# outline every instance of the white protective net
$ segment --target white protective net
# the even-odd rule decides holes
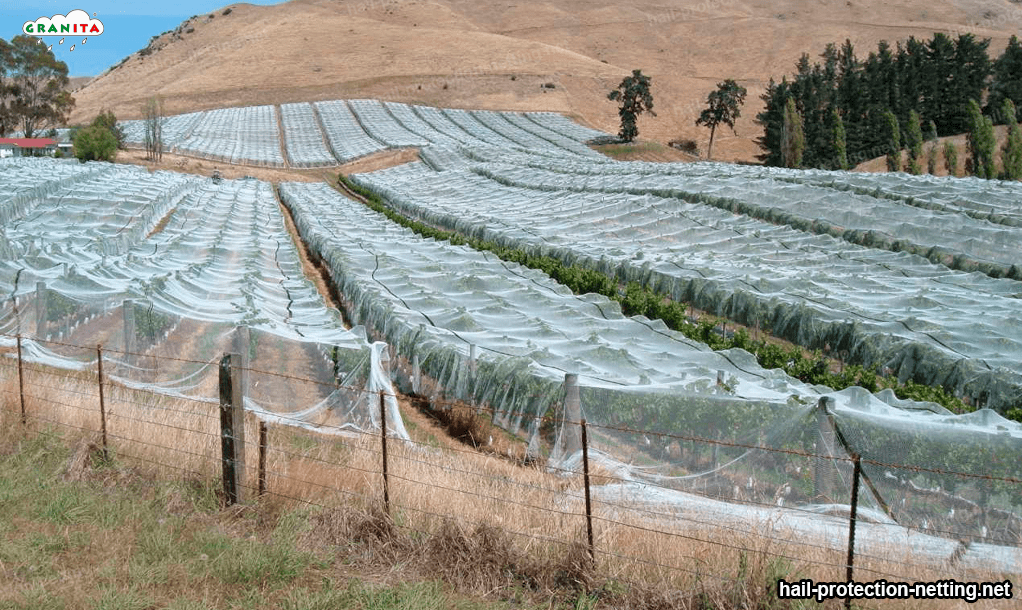
[[[900,379],[945,386],[976,405],[1006,410],[1020,405],[1022,372],[1017,365],[1022,353],[1019,282],[952,270],[911,254],[874,249],[733,213],[701,202],[699,197],[684,198],[602,191],[600,185],[616,179],[621,167],[608,167],[607,176],[580,158],[555,161],[509,153],[494,161],[444,165],[448,171],[437,171],[422,162],[355,177],[357,181],[379,193],[407,215],[506,245],[592,267],[624,280],[645,283],[681,300],[749,325],[766,328],[803,346],[847,353],[846,359],[894,372]],[[583,168],[592,173],[539,170],[539,164]],[[474,159],[489,157],[489,149],[472,149]],[[692,172],[707,171],[698,164]]]
[[[306,279],[270,184],[252,180],[226,181],[219,184],[193,176],[111,164],[29,160],[0,163],[0,172],[23,167],[25,172],[41,171],[37,181],[19,190],[32,195],[5,225],[5,242],[12,255],[0,257],[0,346],[10,348],[21,334],[27,362],[71,369],[95,368],[95,352],[87,347],[102,344],[110,378],[130,387],[216,402],[217,362],[225,352],[239,352],[248,375],[246,406],[264,419],[324,430],[370,430],[379,426],[378,391],[394,394],[381,359],[383,344],[369,345],[362,330],[346,331],[336,310],[326,307],[316,288]],[[389,396],[388,420],[394,433],[406,438],[394,398]],[[82,169],[71,183],[43,189],[49,174],[59,183],[69,168]],[[21,196],[16,192],[0,202],[1,209],[15,209],[7,204]]]
[[[1002,567],[1019,559],[1022,500],[1019,465],[1008,457],[1022,449],[1022,427],[987,410],[959,417],[932,403],[901,402],[889,389],[874,396],[858,387],[839,392],[804,384],[778,370],[766,371],[744,350],[713,352],[656,322],[622,316],[616,304],[598,295],[574,296],[542,274],[467,248],[421,238],[350,201],[325,185],[286,183],[280,191],[308,243],[330,269],[357,320],[384,337],[404,358],[415,358],[446,394],[432,397],[439,405],[453,398],[491,409],[494,422],[529,439],[534,452],[547,452],[549,466],[577,471],[582,457],[578,418],[588,420],[590,456],[619,482],[597,489],[598,498],[632,507],[648,504],[706,519],[721,511],[733,522],[754,515],[805,528],[801,531],[835,547],[847,533],[839,517],[849,511],[853,452],[864,457],[865,484],[859,510],[870,526],[863,548],[875,551],[911,537],[910,548],[941,560],[957,552],[960,538],[972,541],[963,562]],[[577,408],[563,388],[566,373],[577,374]],[[560,423],[551,427],[540,416],[555,417]],[[692,492],[716,500],[690,500]]]

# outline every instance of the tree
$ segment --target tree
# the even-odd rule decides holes
[[[944,144],[943,150],[944,162],[945,168],[949,176],[957,176],[958,172],[958,154],[957,149],[953,142],[947,139]]]
[[[1002,150],[1002,178],[1006,180],[1022,180],[1022,133],[1017,118],[1017,110],[1011,99],[1005,98],[1002,107],[1002,113],[1007,119],[1008,130],[1007,139]]]
[[[1003,103],[1006,98],[1012,100],[1016,107],[1022,106],[1022,44],[1017,36],[1012,36],[1004,52],[993,64],[993,78],[990,85],[987,110],[987,115],[992,115],[1003,109]],[[1006,122],[1006,118],[999,117],[995,122],[999,124]]]
[[[785,76],[780,83],[775,83],[771,78],[766,90],[760,97],[764,104],[764,110],[756,115],[755,122],[763,128],[763,135],[756,139],[756,143],[764,152],[756,157],[765,165],[772,166],[783,166],[782,141],[785,107],[786,101],[790,96],[790,85]]]
[[[117,124],[117,119],[111,110],[104,110],[94,120],[92,125],[101,127],[110,131],[114,136],[117,142],[117,148],[121,150],[125,149],[124,140],[125,137],[123,132]]]
[[[906,166],[908,173],[916,175],[921,174],[921,167],[920,160],[922,156],[923,138],[920,122],[920,118],[918,114],[914,109],[909,112],[908,122],[905,133],[905,145],[908,150],[908,160]]]
[[[935,123],[931,120],[929,124],[927,135],[927,140],[929,144],[927,156],[927,172],[932,175],[936,174],[937,162],[937,143],[938,137]]]
[[[994,154],[996,146],[992,122],[989,118],[982,115],[978,102],[974,99],[969,101],[967,109],[970,125],[970,129],[967,137],[968,147],[973,175],[981,178],[992,179],[996,177]]]
[[[13,67],[13,49],[8,42],[0,37],[0,137],[5,137],[13,128],[16,122],[12,112],[12,101],[13,87],[8,77]]]
[[[834,168],[842,170],[847,170],[849,166],[847,156],[846,133],[842,119],[836,108],[832,111],[831,122],[832,141],[834,160]]]
[[[884,145],[887,152],[887,169],[891,172],[898,171],[901,166],[901,155],[900,132],[897,117],[889,110],[885,110],[882,115],[883,119],[884,137]]]
[[[163,100],[158,97],[150,97],[143,104],[144,140],[147,160],[159,162],[161,160],[163,143],[162,135],[163,123]]]
[[[740,86],[732,79],[728,79],[721,83],[718,83],[716,91],[712,91],[708,96],[707,101],[708,107],[704,109],[696,121],[696,125],[704,125],[710,127],[711,131],[708,149],[707,158],[712,158],[712,146],[716,127],[721,124],[725,124],[734,131],[734,121],[740,117],[740,108],[744,103],[747,92],[745,88]]]
[[[20,35],[14,38],[9,46],[10,60],[10,83],[8,93],[11,101],[8,112],[20,126],[26,138],[32,138],[40,128],[66,123],[74,102],[67,88],[69,84],[67,64],[58,60],[42,40],[36,36]]]
[[[650,90],[651,78],[641,74],[641,70],[635,69],[630,76],[624,78],[617,88],[608,94],[608,99],[621,102],[619,113],[621,123],[619,137],[626,142],[632,142],[638,134],[637,118],[640,113],[647,112],[653,116],[657,116],[653,110],[653,100]]]
[[[801,168],[805,144],[802,116],[796,108],[794,99],[789,97],[785,105],[783,127],[781,141],[781,149],[784,167]]]
[[[110,130],[102,126],[95,124],[77,131],[73,140],[75,157],[82,162],[93,160],[112,161],[116,155],[117,147],[117,140]]]

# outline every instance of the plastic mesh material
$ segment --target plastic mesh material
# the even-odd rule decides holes
[[[0,165],[1,171],[24,164],[26,174],[41,173],[35,187],[15,190],[0,206],[11,214],[5,226],[6,245],[14,254],[0,259],[0,346],[12,348],[17,334],[22,335],[26,362],[71,369],[95,369],[95,353],[74,346],[103,344],[109,377],[123,385],[216,402],[219,356],[232,351],[243,355],[242,369],[250,369],[245,404],[264,419],[315,427],[328,423],[343,429],[364,430],[379,426],[379,391],[394,394],[381,358],[383,346],[367,344],[363,330],[345,331],[337,311],[326,307],[316,289],[305,277],[270,184],[252,180],[213,182],[193,176],[111,164],[90,163],[70,179],[63,177],[67,164],[57,161],[21,160]],[[388,399],[393,431],[406,438],[394,397]],[[46,187],[48,174],[57,186]]]

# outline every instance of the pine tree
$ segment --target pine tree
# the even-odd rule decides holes
[[[796,108],[794,98],[788,98],[785,106],[781,148],[783,157],[783,163],[785,167],[794,168],[801,168],[805,146],[802,116]]]
[[[1002,152],[1003,179],[1015,181],[1022,180],[1022,133],[1017,118],[1017,110],[1012,100],[1005,98],[1002,107],[1002,113],[1006,120],[1008,127],[1007,139],[1003,147]]]
[[[784,159],[782,149],[782,139],[786,101],[790,95],[790,83],[783,77],[780,83],[776,83],[771,79],[766,90],[760,97],[764,104],[764,110],[756,115],[755,122],[763,128],[763,135],[756,139],[756,143],[764,152],[756,157],[766,166],[784,166]]]
[[[992,115],[1003,109],[1003,103],[1005,99],[1011,99],[1017,108],[1022,106],[1022,44],[1017,36],[1012,36],[1004,52],[994,63],[992,69],[993,77],[989,90],[987,114]],[[999,117],[995,123],[1000,124],[1005,122],[1005,118]]]
[[[887,151],[887,169],[891,172],[898,171],[901,166],[901,155],[900,132],[897,119],[893,112],[886,110],[883,113],[885,147]]]
[[[908,160],[906,164],[906,169],[910,174],[917,175],[921,173],[921,166],[920,161],[922,156],[923,138],[920,123],[920,118],[918,114],[915,110],[911,110],[909,113],[905,136],[905,145],[908,150]]]
[[[943,149],[944,163],[945,168],[949,176],[957,176],[959,168],[958,167],[958,153],[956,147],[952,141],[945,141]]]
[[[996,177],[994,161],[995,141],[992,122],[989,117],[983,116],[978,103],[974,99],[969,101],[967,108],[970,124],[970,130],[968,136],[968,147],[973,175],[982,178],[991,179]]]
[[[840,115],[835,108],[831,114],[831,121],[832,125],[831,130],[834,161],[834,168],[842,170],[847,170],[849,166],[847,157],[846,132]]]

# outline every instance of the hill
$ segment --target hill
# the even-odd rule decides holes
[[[874,0],[831,2],[740,0],[663,1],[549,0],[525,4],[494,0],[295,0],[275,7],[239,4],[187,20],[79,91],[73,121],[85,121],[107,106],[121,118],[138,118],[141,98],[156,92],[164,97],[170,114],[226,106],[361,97],[454,107],[560,111],[605,131],[617,132],[617,108],[605,94],[635,67],[652,76],[657,117],[640,118],[641,136],[662,142],[679,137],[696,138],[704,150],[709,131],[693,125],[707,94],[720,79],[735,78],[750,91],[737,136],[719,134],[715,150],[721,159],[750,160],[759,152],[753,141],[761,131],[752,121],[768,79],[790,73],[801,52],[819,53],[828,42],[850,39],[863,56],[880,41],[969,31],[992,40],[991,53],[999,53],[1022,21],[1022,7],[1010,0],[952,0],[938,5],[917,0],[884,3]]]

